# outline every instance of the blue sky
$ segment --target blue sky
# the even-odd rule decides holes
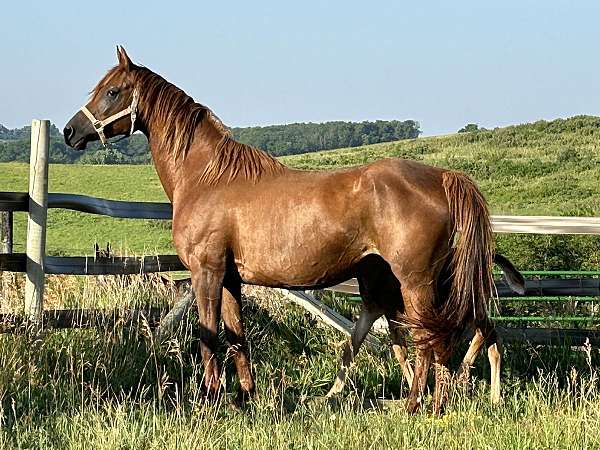
[[[116,63],[115,46],[122,43],[134,61],[153,69],[209,107],[230,127],[298,122],[339,120],[416,119],[426,135],[454,132],[469,121],[489,127],[582,114],[600,115],[600,23],[600,2],[588,1],[435,1],[327,1],[185,2],[173,1],[29,2],[20,0],[2,4],[0,87],[0,123],[10,127],[21,127],[35,118],[48,118],[61,127],[87,97],[87,93],[110,66]]]

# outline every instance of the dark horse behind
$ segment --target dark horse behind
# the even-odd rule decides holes
[[[418,410],[432,358],[435,364],[434,412],[440,412],[447,397],[448,360],[457,339],[469,324],[482,330],[482,338],[497,355],[493,373],[499,376],[500,357],[485,308],[493,292],[492,266],[494,242],[487,205],[476,185],[464,174],[402,159],[388,159],[349,169],[321,172],[290,169],[261,150],[236,142],[221,121],[208,109],[149,69],[133,64],[122,47],[117,50],[119,63],[98,82],[87,105],[77,112],[64,129],[65,143],[82,151],[90,141],[141,131],[147,136],[157,173],[173,207],[173,238],[179,257],[190,270],[201,323],[201,351],[205,369],[204,384],[210,394],[220,390],[219,366],[215,356],[219,319],[221,315],[240,381],[240,399],[250,396],[255,390],[241,317],[241,283],[297,289],[329,287],[354,276],[358,279],[364,307],[345,354],[353,357],[375,320],[384,314],[389,323],[393,342],[400,348],[405,347],[403,332],[407,323],[416,343],[416,365],[408,403],[410,411]]]

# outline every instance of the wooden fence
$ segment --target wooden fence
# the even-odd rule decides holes
[[[48,121],[33,121],[29,193],[11,192],[0,192],[0,271],[25,272],[27,276],[25,307],[26,319],[35,324],[60,327],[73,326],[93,326],[97,321],[91,311],[63,311],[43,312],[44,274],[84,275],[135,274],[186,270],[176,254],[140,257],[114,257],[98,259],[91,257],[56,257],[44,255],[47,208],[59,208],[119,218],[169,220],[172,216],[171,204],[165,203],[116,201],[80,195],[47,192]],[[600,234],[600,218],[492,216],[494,232],[505,233],[584,234]],[[587,297],[600,297],[600,279],[587,277],[578,277],[560,280],[553,279],[527,280],[525,298],[566,296]],[[574,345],[580,345],[587,339],[600,343],[598,335],[592,331],[553,329],[506,329],[499,330],[504,338],[509,340],[526,338],[534,342],[559,343],[568,340]],[[346,334],[350,332],[351,322],[305,292],[279,290],[280,293]],[[28,212],[27,253],[12,253],[12,236],[13,212]],[[159,325],[160,336],[165,337],[165,333],[172,330],[193,302],[193,294],[188,289]],[[338,293],[358,294],[357,280],[351,280],[329,289]],[[130,318],[151,317],[157,323],[163,312],[150,308],[130,314]],[[502,280],[496,286],[500,297],[511,297],[515,296]],[[0,321],[11,325],[0,329],[9,329],[22,320],[14,316],[4,320]]]

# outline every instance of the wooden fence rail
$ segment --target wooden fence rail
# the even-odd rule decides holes
[[[117,201],[76,194],[58,193],[49,193],[47,207],[57,209],[65,209],[94,214],[103,215],[115,218],[144,219],[155,219],[170,220],[172,217],[172,208],[169,203],[149,202]],[[28,193],[16,192],[0,192],[0,211],[19,211],[24,212],[28,211]]]
[[[134,275],[138,274],[187,270],[177,255],[159,255],[140,257],[110,257],[106,258],[84,257],[61,257],[45,256],[45,273],[55,275]],[[577,278],[543,279],[526,279],[525,286],[525,294],[521,297],[546,297],[561,296],[584,297],[600,297],[600,278],[578,277]],[[26,255],[21,252],[11,254],[0,254],[0,271],[26,272]],[[358,283],[356,279],[351,279],[327,289],[335,292],[359,295]],[[504,280],[496,280],[495,285],[499,297],[517,297]]]
[[[98,198],[84,195],[63,193],[48,193],[48,208],[58,208],[108,216],[116,218],[168,220],[172,218],[172,206],[168,203],[152,202],[121,201]],[[521,216],[511,216],[493,215],[492,220],[493,231],[497,233],[574,234],[581,234],[600,235],[600,218],[592,217]],[[0,192],[0,211],[28,211],[28,193],[16,192]]]
[[[52,275],[136,275],[147,273],[178,271],[187,270],[177,255],[157,255],[159,256],[97,258],[89,256],[71,257],[63,257],[45,256],[44,261],[44,273]],[[19,253],[0,254],[0,271],[26,272],[26,254]]]
[[[522,296],[517,296],[509,287],[505,281],[500,280],[496,281],[496,288],[499,297],[545,297],[562,296],[585,297],[600,297],[600,278],[579,278],[543,279],[525,279],[525,294]],[[329,289],[337,292],[349,294],[359,294],[358,283],[356,279],[351,279]]]

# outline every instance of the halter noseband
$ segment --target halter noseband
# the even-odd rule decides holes
[[[108,141],[104,133],[104,128],[108,125],[116,121],[125,116],[130,115],[131,121],[131,127],[129,136],[133,135],[137,115],[137,111],[139,96],[137,89],[134,89],[132,95],[132,101],[129,107],[114,114],[103,120],[97,120],[85,105],[80,109],[90,121],[101,140],[102,144],[106,147]]]

